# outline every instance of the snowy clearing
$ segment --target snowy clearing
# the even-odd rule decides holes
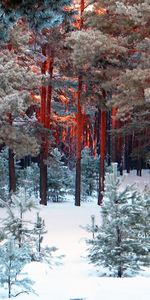
[[[61,259],[62,264],[55,266],[51,269],[45,264],[33,262],[26,266],[25,269],[29,274],[29,278],[35,281],[33,287],[37,294],[21,294],[15,299],[22,300],[73,300],[77,299],[92,300],[134,300],[150,300],[150,287],[149,283],[150,279],[150,269],[133,278],[121,278],[99,277],[95,267],[88,263],[86,256],[87,254],[87,246],[85,242],[85,237],[90,237],[91,233],[86,232],[81,226],[85,226],[91,222],[91,215],[95,215],[96,223],[100,223],[100,208],[94,203],[89,202],[83,203],[81,207],[75,207],[72,202],[65,202],[63,203],[49,203],[47,207],[41,206],[41,216],[45,219],[46,227],[48,231],[44,239],[45,243],[51,246],[55,246],[59,249],[56,253],[56,255],[65,255],[65,257]],[[150,175],[148,171],[144,177],[136,177],[136,181],[140,182],[138,185],[141,189],[146,183],[149,184],[150,180]],[[131,174],[125,181],[132,184],[135,179],[135,175]],[[0,291],[0,299],[6,299],[7,292],[2,289]],[[2,207],[0,210],[0,215],[4,214]],[[32,213],[30,217],[35,217],[36,213]]]

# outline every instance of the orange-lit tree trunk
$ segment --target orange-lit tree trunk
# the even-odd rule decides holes
[[[117,162],[120,170],[120,175],[123,175],[123,169],[124,159],[123,154],[124,156],[123,150],[122,139],[120,135],[118,135],[116,136],[113,132],[111,140],[111,159],[112,162]],[[121,123],[120,120],[118,120],[116,116],[117,114],[117,108],[113,106],[111,114],[112,120],[112,130],[119,129],[121,127]]]
[[[16,192],[16,174],[15,169],[14,154],[12,149],[9,149],[8,152],[8,157],[9,173],[9,190],[10,194],[12,191],[13,193]],[[12,46],[11,43],[9,43],[7,44],[7,48],[10,52],[12,50]],[[13,114],[9,113],[9,123],[12,124],[12,115]]]
[[[49,142],[48,137],[44,137],[43,143],[41,148],[40,159],[40,196],[41,200],[40,203],[44,205],[47,205],[47,201],[48,197],[47,192],[47,166],[46,161],[48,157],[48,152]],[[46,87],[43,86],[42,89],[43,94],[41,95],[41,99],[43,95],[43,98],[41,102],[41,106],[43,103],[44,108],[41,107],[41,120],[45,128],[50,129],[51,109],[52,89],[52,87],[51,82],[50,82],[47,88],[47,93],[46,91]],[[53,71],[53,59],[50,58],[49,61],[49,67],[48,71],[49,73],[50,79],[52,79]],[[45,71],[46,67],[44,64],[43,69],[43,74],[45,74]]]
[[[112,137],[112,142],[111,140],[112,147],[111,156],[111,160],[112,162],[116,162],[117,161],[116,154],[116,138],[113,132]],[[112,120],[112,130],[115,130],[116,128],[116,117],[117,109],[116,107],[112,107],[112,116],[111,114]]]
[[[50,129],[50,125],[51,113],[51,109],[52,93],[52,86],[51,81],[48,86],[47,91],[47,98],[46,113],[46,128],[49,129]],[[53,73],[53,65],[54,61],[53,57],[51,58],[49,58],[49,68],[48,70],[50,82],[52,79]]]
[[[100,170],[99,179],[99,190],[98,201],[98,205],[101,205],[102,203],[102,197],[103,197],[102,193],[104,190],[104,185],[105,165],[106,147],[106,138],[107,120],[107,113],[106,111],[102,109],[99,113],[100,113],[100,165],[99,172]]]
[[[82,82],[82,76],[79,76],[78,81],[78,97],[77,102],[78,100],[77,107],[77,133],[76,150],[76,173],[75,190],[75,204],[76,206],[80,206],[80,202],[81,186],[81,152],[82,134],[82,118],[81,103]]]
[[[44,205],[47,205],[47,166],[46,162],[48,155],[48,153],[49,141],[47,137],[44,137],[43,142],[41,147],[40,160],[40,195],[41,199],[40,203]],[[50,81],[48,87],[42,86],[41,89],[41,122],[45,128],[50,129],[51,110],[52,90],[52,86],[51,81]],[[49,58],[49,67],[48,71],[50,80],[51,80],[53,75],[53,58]],[[46,63],[47,65],[46,59],[45,61],[42,65],[42,74],[46,74]],[[42,48],[42,53],[46,58],[46,48]]]
[[[46,138],[44,137],[42,137],[42,141],[40,155],[39,161],[40,169],[40,204],[47,205],[47,171],[46,158],[47,160]],[[44,127],[45,127],[46,119],[46,97],[47,95],[46,90],[46,86],[42,85],[41,88],[41,101],[40,116],[40,120],[43,126]],[[46,73],[46,46],[43,46],[42,51],[43,56],[45,56],[45,60],[42,64],[41,71],[42,75]]]
[[[76,206],[80,206],[81,201],[80,197],[81,199],[81,152],[82,134],[82,119],[81,102],[82,84],[82,75],[79,75],[78,80],[78,91],[77,98],[78,96],[77,103],[77,136],[76,155],[76,169],[75,188],[75,204]],[[83,26],[83,15],[85,3],[84,2],[86,1],[82,0],[81,0],[80,5],[80,27],[79,29],[81,30]]]

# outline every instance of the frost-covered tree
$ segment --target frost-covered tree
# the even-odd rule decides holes
[[[45,222],[39,214],[38,212],[37,214],[37,218],[32,231],[30,235],[32,240],[32,246],[31,257],[33,261],[36,261],[45,262],[49,264],[49,266],[52,266],[53,262],[54,259],[52,255],[57,249],[56,247],[51,247],[43,245],[43,242],[44,236],[47,232],[45,225]]]
[[[17,194],[12,194],[11,199],[11,208],[7,210],[7,217],[3,220],[3,224],[4,230],[6,235],[10,236],[14,236],[15,239],[20,248],[21,247],[23,246],[24,242],[27,242],[29,245],[30,239],[30,235],[31,229],[29,225],[30,225],[32,220],[30,222],[25,216],[25,214],[35,208],[37,208],[37,204],[35,200],[35,198],[29,197],[29,195],[25,192],[23,188],[20,188],[18,192],[15,193]]]
[[[103,197],[102,212],[102,224],[99,228],[97,233],[94,239],[88,241],[90,248],[89,258],[91,262],[98,266],[103,266],[110,270],[112,275],[118,277],[131,276],[140,270],[143,265],[149,265],[150,261],[150,240],[147,232],[149,231],[150,218],[148,205],[149,199],[147,196],[143,198],[141,194],[137,191],[137,187],[133,185],[131,186],[121,186],[122,180],[117,174],[117,163],[112,164],[113,172],[110,174],[106,174],[105,181],[105,188]]]
[[[8,184],[9,180],[8,163],[8,152],[7,148],[3,149],[2,149],[0,153],[0,197],[4,199],[6,198],[6,193],[8,196]]]
[[[29,154],[36,155],[38,151],[38,144],[36,139],[33,135],[33,128],[34,120],[27,117],[26,112],[28,108],[33,102],[31,95],[31,91],[37,93],[39,81],[34,72],[31,71],[28,65],[22,64],[18,61],[18,56],[12,51],[4,50],[6,51],[1,51],[0,62],[0,79],[1,83],[0,90],[0,143],[6,145],[13,150],[15,154],[21,157]]]
[[[72,173],[67,166],[65,166],[63,161],[62,160],[62,156],[60,152],[56,147],[51,153],[51,155],[48,162],[48,183],[49,199],[57,202],[63,199],[63,197],[67,190],[67,192],[70,192],[72,190],[73,184],[73,177]]]
[[[9,240],[2,245],[0,245],[0,281],[2,285],[7,286],[8,293],[8,297],[11,298],[12,296],[16,296],[24,292],[28,293],[32,291],[33,291],[30,285],[34,283],[23,273],[21,273],[23,268],[26,264],[30,262],[30,258],[29,251],[28,247],[25,245],[24,246],[20,248],[16,245],[14,240],[12,236]],[[17,287],[16,293],[13,289],[14,287]]]
[[[94,191],[95,189],[96,191],[96,183],[98,176],[99,159],[96,157],[95,159],[94,157],[91,153],[91,150],[86,148],[82,150],[81,169],[82,174],[81,177],[82,178],[81,185],[81,191],[82,195],[84,195],[91,196]]]
[[[26,191],[28,195],[32,196],[34,193],[34,195],[37,199],[39,196],[39,168],[37,163],[31,163],[30,166],[24,167],[23,168],[20,166],[21,162],[19,161],[20,162],[16,164],[16,177],[17,187],[22,187]]]

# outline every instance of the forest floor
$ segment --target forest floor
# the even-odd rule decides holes
[[[85,239],[91,237],[91,233],[87,232],[84,228],[87,224],[91,224],[91,215],[94,215],[96,224],[100,224],[101,219],[100,214],[101,209],[96,203],[96,198],[91,202],[83,202],[80,208],[73,205],[73,197],[67,197],[67,201],[60,203],[48,203],[48,207],[40,206],[40,214],[45,220],[47,231],[47,233],[44,238],[44,243],[50,246],[56,246],[58,250],[55,255],[65,255],[61,260],[61,265],[57,265],[53,264],[53,268],[51,270],[47,264],[33,262],[26,266],[24,270],[28,272],[28,277],[34,281],[33,287],[37,294],[21,294],[15,299],[20,300],[105,300],[135,300],[150,300],[150,268],[145,270],[135,277],[131,278],[123,278],[99,277],[97,268],[90,264],[87,258],[88,253]],[[138,182],[138,186],[141,190],[147,183],[150,187],[150,174],[148,171],[143,173],[143,177],[138,177],[132,172],[125,180],[125,184],[131,184],[136,181]],[[7,292],[0,288],[0,299],[7,299]],[[36,217],[36,212],[29,214],[31,219]],[[2,208],[0,210],[0,216],[3,212]]]

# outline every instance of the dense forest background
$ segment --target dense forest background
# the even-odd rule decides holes
[[[40,198],[40,203],[46,205],[48,200],[59,202],[67,191],[75,194],[75,205],[80,206],[82,200],[97,191],[99,206],[102,202],[102,193],[104,189],[104,179],[105,171],[111,169],[111,162],[117,162],[120,175],[125,170],[137,169],[137,175],[141,175],[142,168],[149,168],[150,158],[150,64],[149,58],[150,50],[150,6],[149,1],[129,1],[99,0],[95,1],[75,0],[41,1],[19,0],[15,1],[2,0],[0,4],[0,145],[0,195],[2,199],[6,200],[21,187],[27,192]]]

